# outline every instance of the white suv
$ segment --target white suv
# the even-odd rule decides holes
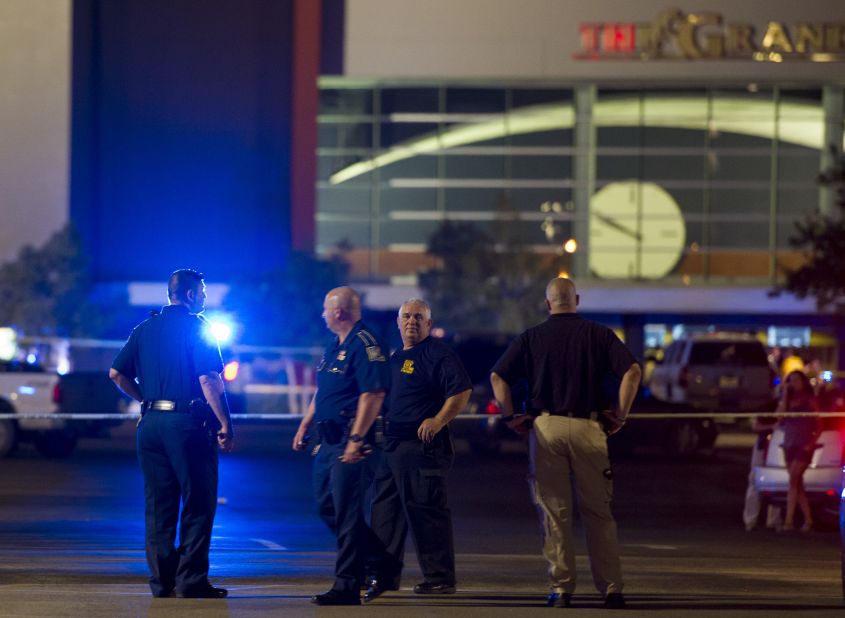
[[[706,410],[755,411],[773,409],[776,373],[769,366],[765,347],[760,341],[749,335],[719,333],[715,334],[687,336],[674,341],[666,350],[662,362],[654,367],[649,383],[652,396],[659,400]]]

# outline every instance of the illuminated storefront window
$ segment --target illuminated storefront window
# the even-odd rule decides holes
[[[637,89],[596,86],[589,114],[578,114],[574,87],[477,86],[454,84],[355,83],[341,78],[321,79],[318,160],[318,250],[323,253],[343,251],[358,277],[376,280],[411,276],[431,262],[425,254],[426,241],[444,220],[470,222],[527,250],[545,253],[562,268],[584,277],[609,280],[663,280],[702,285],[741,281],[763,283],[773,281],[784,266],[793,266],[801,259],[787,243],[795,221],[820,205],[815,179],[821,166],[824,126],[821,89],[748,85],[742,88]],[[576,157],[584,145],[576,137],[579,122],[589,122],[588,174],[576,172]],[[592,198],[586,208],[577,203],[576,190],[586,182]]]

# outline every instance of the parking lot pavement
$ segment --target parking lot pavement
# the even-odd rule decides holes
[[[243,427],[238,452],[221,457],[221,498],[211,551],[211,580],[232,592],[226,600],[151,599],[146,583],[147,571],[143,553],[143,517],[140,476],[132,449],[131,432],[113,442],[87,442],[68,460],[45,460],[27,449],[0,464],[0,618],[35,617],[111,618],[126,616],[165,617],[351,616],[520,616],[552,611],[544,606],[546,576],[536,517],[527,496],[524,453],[506,453],[493,457],[460,456],[450,477],[450,496],[455,524],[459,592],[451,597],[419,597],[411,591],[421,576],[409,548],[402,588],[360,608],[315,608],[308,599],[331,585],[333,565],[333,540],[313,512],[309,483],[310,457],[289,452],[289,432]],[[614,506],[619,526],[629,617],[843,616],[843,604],[838,531],[824,530],[810,535],[778,534],[767,530],[743,531],[740,515],[748,463],[746,446],[720,446],[712,456],[682,462],[653,452],[624,460],[615,469],[618,482]],[[579,584],[569,616],[607,616],[593,587],[581,532],[576,545]]]
[[[224,600],[152,599],[140,578],[126,575],[121,565],[126,559],[142,562],[141,553],[54,556],[51,569],[29,576],[3,577],[1,615],[5,617],[67,617],[111,618],[119,616],[186,617],[346,616],[351,612],[361,616],[514,616],[550,611],[544,606],[542,580],[543,564],[537,555],[460,554],[457,559],[461,578],[458,595],[420,598],[410,591],[419,573],[412,569],[407,574],[402,588],[360,608],[316,608],[308,602],[310,595],[323,590],[329,581],[333,556],[329,552],[305,553],[226,551],[214,553],[212,570],[220,574],[216,582],[230,587],[230,597]],[[831,572],[832,556],[802,566],[796,575],[795,563],[774,555],[750,563],[735,556],[702,557],[688,550],[655,545],[627,549],[635,554],[624,558],[629,616],[762,616],[842,616],[843,606],[837,583],[839,574]],[[581,584],[567,615],[599,616],[608,614],[590,584],[587,561],[579,559],[578,567]],[[268,574],[261,577],[236,577],[242,563],[261,564]],[[79,559],[93,568],[80,572],[74,562]],[[33,564],[24,549],[17,561]]]

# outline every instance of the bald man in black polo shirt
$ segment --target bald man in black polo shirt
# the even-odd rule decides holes
[[[559,278],[548,283],[545,302],[550,315],[546,321],[525,331],[515,339],[493,368],[491,382],[508,426],[519,432],[530,431],[531,476],[536,504],[544,523],[544,555],[549,563],[551,591],[547,600],[551,607],[568,607],[575,588],[575,557],[572,539],[572,484],[577,490],[579,507],[585,529],[593,579],[608,608],[618,609],[625,606],[616,527],[610,508],[612,493],[612,473],[608,457],[606,436],[620,430],[629,412],[641,380],[641,370],[633,356],[609,328],[582,318],[575,313],[579,298],[572,280]],[[510,384],[525,378],[530,384],[533,414],[514,417]],[[616,409],[608,412],[603,387],[609,373],[621,378]]]

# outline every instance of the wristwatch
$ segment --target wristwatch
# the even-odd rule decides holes
[[[363,442],[363,437],[359,434],[350,434],[347,441],[355,443],[359,443]]]

